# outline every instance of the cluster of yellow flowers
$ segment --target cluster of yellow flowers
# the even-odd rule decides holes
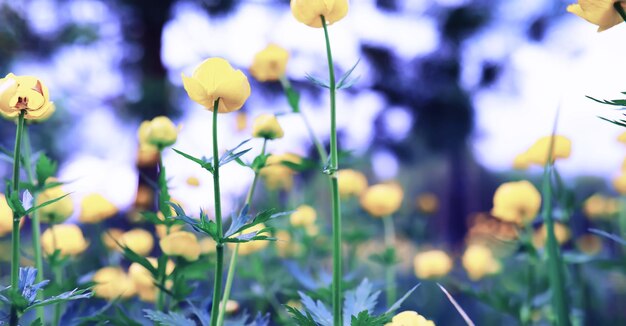
[[[615,198],[604,196],[600,194],[594,194],[585,200],[583,204],[583,213],[590,219],[606,219],[611,217],[618,213],[620,206],[619,200]]]

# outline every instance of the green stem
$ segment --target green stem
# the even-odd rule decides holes
[[[337,171],[339,167],[338,160],[337,132],[336,123],[336,87],[332,54],[327,26],[324,16],[320,16],[325,36],[329,73],[330,104],[331,108],[330,162],[329,166],[327,170],[330,175],[331,181],[332,204],[333,264],[333,275],[332,298],[333,308],[334,326],[342,326],[342,263],[341,216],[340,199],[338,189],[338,180]]]
[[[621,1],[615,1],[613,5],[615,9],[619,14],[626,23],[626,13],[624,9],[621,5]]]
[[[62,303],[57,303],[54,308],[53,326],[59,326],[60,324],[60,319],[62,311]],[[53,270],[56,285],[61,287],[62,283],[62,267],[60,266],[56,266],[52,268],[54,269]]]
[[[219,98],[214,102],[212,130],[213,152],[213,166],[214,170],[213,174],[215,210],[215,218],[218,235],[218,240],[216,244],[216,249],[217,259],[214,280],[213,295],[211,313],[211,326],[215,326],[217,325],[221,295],[223,272],[224,249],[222,221],[219,175],[219,156],[217,136],[217,123],[219,103]]]
[[[626,196],[621,196],[620,199],[620,205],[618,223],[621,236],[626,239]],[[621,247],[623,248],[622,253],[626,254],[626,247]]]
[[[171,217],[171,211],[169,206],[166,202],[170,200],[169,192],[167,186],[166,170],[165,169],[162,158],[162,148],[159,148],[159,152],[158,165],[159,172],[158,181],[160,190],[159,195],[159,210],[163,214],[165,219]],[[157,300],[155,304],[156,311],[163,311],[165,299],[165,292],[161,289],[165,286],[166,280],[166,268],[158,268],[163,271],[158,277],[158,281],[161,286],[157,291]],[[164,253],[161,254],[166,257],[165,261],[167,262],[167,255]],[[168,225],[166,233],[169,234],[169,227]]]
[[[36,283],[41,283],[44,279],[43,259],[41,251],[41,245],[40,238],[41,234],[40,219],[38,212],[36,211],[32,213],[31,218],[32,236],[33,256],[35,264],[35,268],[37,269],[36,279]],[[24,127],[23,139],[24,155],[24,162],[29,183],[34,184],[36,181],[32,170],[31,157],[32,150],[27,124]],[[36,317],[43,322],[45,321],[44,308],[40,306],[36,308]],[[38,291],[35,297],[39,300],[43,299],[43,291]],[[35,202],[38,194],[34,192],[33,197],[33,202]]]
[[[387,290],[387,300],[388,306],[396,302],[396,297],[395,272],[395,262],[385,265],[385,270]],[[383,217],[384,235],[385,235],[384,239],[387,250],[394,250],[395,229],[394,228],[393,221],[391,216],[386,216],[388,217]]]
[[[237,243],[234,250],[233,250],[229,265],[225,286],[224,293],[221,303],[218,320],[218,326],[222,326],[224,322],[225,311],[226,305],[230,297],[236,267],[238,259],[238,254],[240,243]],[[251,203],[253,196],[258,180],[259,175],[259,171],[255,171],[253,181],[250,187],[245,200],[244,207],[249,207]],[[264,139],[263,146],[262,145],[261,155],[265,155],[266,149],[267,139]]]
[[[18,292],[19,272],[19,263],[20,227],[21,216],[18,215],[17,212],[13,212],[12,239],[12,249],[11,272],[11,291]],[[20,166],[21,157],[20,153],[22,136],[24,127],[25,113],[23,109],[18,118],[13,160],[13,170],[12,187],[13,193],[17,194],[19,192]],[[17,325],[19,317],[18,316],[16,307],[12,306],[10,312],[10,325]]]
[[[565,290],[563,267],[555,234],[554,227],[554,221],[552,215],[552,194],[551,179],[552,163],[546,164],[543,180],[543,209],[542,213],[547,230],[547,249],[548,259],[549,279],[552,292],[552,298],[553,310],[556,315],[556,325],[561,326],[570,325],[569,316],[569,312]]]

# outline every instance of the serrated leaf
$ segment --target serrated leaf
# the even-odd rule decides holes
[[[203,159],[197,158],[191,155],[181,151],[173,148],[174,151],[180,155],[188,159],[189,160],[198,164],[204,169],[211,173],[215,172],[213,167],[210,159]]]
[[[385,314],[378,316],[371,316],[369,311],[363,311],[354,316],[352,316],[350,320],[351,320],[350,325],[353,326],[383,326],[389,322],[390,322],[392,318],[390,314]]]
[[[292,317],[292,318],[296,323],[297,325],[302,326],[318,326],[318,325],[313,318],[310,313],[305,311],[306,315],[297,309],[293,307],[287,305],[285,306],[288,312]]]
[[[93,294],[90,289],[74,289],[74,290],[62,293],[56,296],[51,297],[40,301],[37,301],[26,309],[23,311],[27,311],[39,307],[47,306],[48,305],[57,304],[69,301],[82,299],[86,299],[90,298]]]
[[[274,209],[269,209],[264,211],[263,211],[258,214],[248,223],[238,228],[229,229],[229,230],[224,236],[224,238],[228,238],[235,234],[242,232],[259,224],[264,223],[272,219],[283,216],[291,214],[291,212],[284,212],[273,214]],[[245,216],[246,219],[249,220],[249,216]]]
[[[351,317],[359,315],[362,312],[372,313],[373,310],[377,303],[378,298],[380,294],[380,291],[372,292],[373,287],[366,277],[359,285],[356,289],[347,291],[344,296],[343,319],[346,321],[351,319]]]
[[[437,283],[438,286],[447,297],[448,299],[453,305],[457,311],[461,316],[464,320],[468,326],[474,326],[474,324],[467,314],[462,308],[450,294],[441,284]]]
[[[307,73],[305,76],[305,78],[314,84],[321,87],[330,89],[330,86],[328,81],[326,81],[314,76]]]
[[[312,298],[301,292],[298,292],[301,298],[301,301],[307,313],[310,313],[316,323],[322,326],[333,326],[333,318],[332,314],[324,304],[324,303],[319,300],[315,301]]]
[[[172,311],[166,314],[162,312],[148,309],[144,309],[144,316],[149,319],[153,321],[158,325],[169,326],[194,326],[197,324],[192,320],[187,318],[183,315],[179,313]]]
[[[626,106],[626,99],[606,100],[602,99],[602,100],[594,98],[590,96],[585,96],[588,98],[599,103],[604,104],[616,106]]]

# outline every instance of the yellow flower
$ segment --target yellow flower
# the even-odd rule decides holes
[[[526,153],[528,161],[531,163],[543,166],[547,164],[550,145],[551,147],[552,136],[545,136],[536,141]],[[557,159],[562,159],[570,157],[571,147],[571,141],[566,137],[559,135],[554,135],[554,143],[552,151],[552,159],[553,163]]]
[[[521,225],[529,222],[533,220],[537,214],[541,205],[541,195],[531,183],[525,180],[520,181],[504,183],[498,187],[494,195],[493,202],[493,207],[491,214],[500,219],[507,222],[516,223]]]
[[[306,205],[301,205],[291,214],[290,218],[290,222],[292,226],[300,227],[304,227],[308,225],[314,224],[317,217],[317,213],[313,207]]]
[[[226,303],[225,307],[225,311],[227,314],[231,314],[235,313],[239,310],[240,306],[240,305],[237,301],[233,300],[228,300]]]
[[[414,266],[415,274],[417,277],[422,279],[437,278],[443,277],[449,273],[453,266],[453,261],[444,251],[438,250],[431,250],[419,253],[414,258]]]
[[[398,314],[393,317],[390,323],[385,324],[385,326],[435,326],[434,322],[425,318],[414,311],[405,311]]]
[[[13,224],[13,213],[10,207],[7,202],[5,195],[0,193],[0,237],[12,232]]]
[[[253,124],[252,136],[257,138],[274,139],[282,138],[284,136],[284,132],[282,128],[278,122],[275,115],[271,114],[260,114],[255,120]]]
[[[192,77],[187,77],[183,74],[182,76],[184,87],[191,99],[213,112],[214,102],[219,99],[218,113],[225,113],[235,111],[240,109],[250,95],[250,85],[246,76],[240,70],[236,70],[225,60],[221,58],[209,58],[202,62],[194,71]]]
[[[261,82],[272,81],[277,81],[285,74],[287,62],[290,54],[284,49],[274,44],[270,44],[263,50],[257,53],[249,70],[250,74],[256,79]]]
[[[290,233],[285,230],[278,230],[275,235],[276,240],[275,243],[277,251],[279,257],[291,257],[299,255],[302,251],[303,248],[301,244],[293,240]]]
[[[576,241],[576,247],[582,252],[588,255],[595,255],[601,252],[603,246],[602,239],[595,235],[590,234],[586,234],[579,237]]]
[[[128,273],[130,278],[134,283],[138,295],[141,300],[147,302],[154,302],[157,294],[157,288],[154,283],[156,283],[151,273],[144,267],[141,264],[134,262],[129,267]],[[174,263],[168,260],[166,264],[166,271],[165,269],[166,276],[171,274],[175,267]],[[158,268],[158,262],[156,258],[152,257],[148,257],[147,259],[153,267]]]
[[[60,224],[58,225],[54,225],[46,230],[41,237],[41,246],[45,253],[49,255],[53,254],[55,250],[59,250],[62,256],[75,256],[85,251],[88,246],[88,244],[84,238],[82,231],[77,225],[71,224]]]
[[[155,225],[155,230],[158,237],[161,238],[165,237],[168,233],[167,226],[163,224]],[[169,227],[169,233],[173,233],[182,230],[183,225],[179,224],[175,224]],[[158,212],[156,217],[160,220],[166,220],[162,212]],[[171,217],[172,218],[176,217],[177,215],[173,207],[170,207]],[[182,207],[183,207],[182,203],[175,199],[170,199],[170,202],[174,203]]]
[[[152,250],[154,246],[154,239],[151,233],[143,229],[136,228],[123,233],[119,241],[121,245],[128,247],[129,249],[142,256],[147,256]]]
[[[432,214],[436,212],[438,208],[438,199],[436,195],[432,193],[423,193],[417,197],[416,202],[417,207],[420,212],[428,214]]]
[[[361,206],[371,215],[375,217],[386,217],[396,212],[401,207],[403,196],[403,190],[398,184],[379,184],[370,187],[364,192],[360,199]]]
[[[149,148],[149,144],[158,148],[162,148],[170,146],[176,142],[178,134],[178,129],[170,119],[164,116],[158,116],[153,119],[142,122],[138,130],[138,136],[140,144],[140,147],[145,147]]]
[[[205,237],[200,240],[199,243],[201,250],[201,254],[205,255],[207,254],[211,254],[216,252],[216,243],[214,239],[209,237]]]
[[[571,235],[569,228],[565,225],[556,221],[554,224],[554,231],[556,239],[558,244],[562,244],[566,242],[570,239]],[[536,230],[533,236],[532,242],[536,248],[543,248],[546,242],[547,238],[547,227],[543,223],[540,228]]]
[[[74,210],[73,202],[70,196],[65,196],[65,197],[49,205],[42,207],[37,211],[40,217],[40,221],[44,223],[62,223],[73,214]],[[46,202],[67,195],[60,186],[56,186],[45,190],[37,196],[35,203],[36,206],[40,205]],[[53,178],[49,178],[45,183],[56,182],[58,181]]]
[[[613,8],[614,3],[619,2],[622,8],[626,9],[626,5],[623,1],[611,0],[578,0],[578,4],[572,4],[567,7],[567,11],[576,15],[584,19],[593,24],[598,26],[598,32],[601,32],[623,22],[624,21],[617,11]]]
[[[345,17],[348,11],[348,0],[291,0],[291,10],[293,15],[298,21],[311,27],[318,28],[322,28],[322,22],[320,16],[324,16],[328,26],[329,25],[338,21]]]
[[[52,114],[48,111],[55,109],[53,103],[49,101],[49,96],[48,89],[38,78],[30,76],[17,76],[10,73],[4,78],[0,79],[0,113],[9,118],[15,118],[23,111],[25,111],[25,118],[31,120],[35,120],[48,118]]]
[[[113,216],[117,213],[118,209],[109,201],[100,194],[90,194],[83,199],[81,203],[81,211],[79,217],[79,221],[82,223],[98,223],[109,218]]]
[[[264,249],[269,245],[268,241],[263,240],[261,241],[253,241],[242,243],[240,243],[239,248],[239,256],[245,256],[260,251]],[[257,231],[257,232],[267,227],[262,223],[260,223],[244,231],[243,230],[243,234],[251,233]],[[236,245],[235,243],[228,243],[229,249],[233,250]]]
[[[240,111],[238,112],[237,113],[235,119],[236,126],[236,130],[240,132],[246,129],[248,124],[247,118],[247,114],[244,112]]]
[[[529,156],[525,151],[524,153],[518,154],[514,159],[513,164],[513,168],[517,170],[526,170],[531,164],[531,162]]]
[[[616,191],[623,195],[626,194],[626,173],[622,173],[621,175],[613,180],[613,185]]]
[[[282,164],[283,161],[290,162],[295,164],[299,164],[303,161],[298,155],[290,153],[278,155],[272,155],[267,159],[265,167],[260,170],[260,175],[265,181],[267,188],[271,190],[275,190],[279,189],[290,190],[293,185],[293,176],[295,173],[292,169]]]
[[[338,185],[340,197],[344,200],[353,196],[358,197],[367,189],[368,183],[367,179],[364,174],[358,171],[350,169],[343,169],[338,171]]]
[[[121,268],[108,266],[100,269],[94,274],[92,279],[96,284],[93,289],[96,297],[103,298],[107,300],[114,300],[118,298],[130,298],[137,292],[133,281],[129,277]]]
[[[124,232],[123,230],[116,228],[111,228],[102,234],[101,239],[106,248],[110,250],[114,250],[119,251],[121,250],[116,242],[120,242]]]
[[[200,184],[199,178],[191,176],[187,178],[186,182],[189,186],[198,187]]]
[[[618,141],[622,143],[625,143],[626,145],[626,132],[622,132],[617,138]]]
[[[583,211],[586,216],[591,219],[599,219],[608,218],[617,213],[619,209],[619,201],[613,198],[606,197],[600,194],[595,194],[585,200],[583,207]]]
[[[471,280],[477,281],[486,275],[496,273],[500,270],[500,264],[494,256],[492,251],[486,246],[478,244],[469,245],[464,253],[462,259],[462,263],[468,274]]]
[[[188,261],[194,261],[198,259],[201,251],[200,245],[195,235],[192,233],[184,231],[171,233],[160,240],[160,247],[164,253],[170,256],[181,256]]]
[[[306,234],[310,237],[314,237],[318,235],[319,233],[319,228],[317,225],[313,224],[305,226],[305,230]]]

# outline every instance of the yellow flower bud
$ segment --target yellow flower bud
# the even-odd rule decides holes
[[[566,242],[570,239],[571,235],[569,228],[565,225],[556,221],[554,224],[554,231],[556,239],[558,244],[562,244]],[[537,248],[543,248],[547,240],[547,227],[543,223],[540,228],[533,233],[533,240],[532,238],[533,245]]]
[[[272,81],[277,81],[285,74],[287,62],[290,54],[284,49],[274,44],[270,44],[263,50],[257,53],[249,70],[250,74],[256,79],[261,82]]]
[[[123,230],[116,228],[111,228],[102,234],[101,239],[106,248],[110,250],[120,251],[121,250],[117,243],[115,242],[120,242],[124,232]]]
[[[189,186],[198,187],[200,184],[199,178],[191,176],[187,178],[186,182]]]
[[[491,214],[500,219],[507,222],[516,223],[522,225],[532,221],[538,213],[541,205],[541,195],[531,183],[525,180],[520,181],[504,183],[497,188],[493,200],[493,207]]]
[[[250,95],[251,89],[247,78],[240,70],[236,70],[225,60],[221,58],[209,58],[202,62],[194,71],[191,77],[182,76],[184,87],[190,98],[212,112],[214,106],[214,102],[219,99],[218,113],[224,113],[232,112],[240,109]]]
[[[600,194],[594,194],[585,200],[583,204],[583,213],[590,219],[602,219],[609,218],[613,215],[617,213],[619,209],[619,201],[613,198],[606,197]]]
[[[126,232],[121,236],[120,240],[120,244],[125,246],[136,253],[142,256],[147,256],[152,250],[154,246],[154,239],[151,233],[143,229],[136,228]]]
[[[548,162],[549,151],[552,140],[552,136],[545,136],[536,141],[526,153],[528,161],[531,163],[543,166]],[[552,159],[553,163],[557,159],[562,159],[570,157],[571,147],[571,141],[566,137],[559,135],[554,135],[554,143],[552,151]]]
[[[275,115],[271,114],[260,114],[255,120],[253,124],[252,136],[257,138],[274,139],[282,138],[284,136],[284,132],[282,128],[278,122]]]
[[[52,115],[50,111],[55,109],[53,103],[49,101],[49,96],[48,89],[38,78],[30,76],[18,76],[10,73],[4,78],[0,79],[0,114],[8,118],[15,118],[23,111],[25,111],[25,119],[34,120],[45,119]]]
[[[286,190],[290,190],[293,185],[293,176],[295,173],[292,169],[282,164],[283,161],[299,164],[302,160],[298,155],[290,153],[278,155],[272,155],[267,159],[265,167],[261,169],[259,175],[263,178],[268,189],[273,190],[281,189]]]
[[[71,224],[61,224],[57,225],[54,225],[46,230],[41,237],[41,245],[44,252],[49,255],[53,254],[55,250],[59,250],[62,256],[75,256],[82,253],[87,249],[88,245],[81,230],[77,225]]]
[[[451,270],[453,266],[453,261],[444,251],[438,250],[432,250],[419,253],[414,257],[414,270],[417,277],[422,279],[439,278],[448,274]]]
[[[5,195],[0,193],[0,237],[12,232],[13,224],[13,213],[10,207],[7,202]]]
[[[61,223],[68,219],[73,214],[74,210],[73,202],[70,196],[65,196],[65,197],[49,205],[42,207],[37,211],[40,217],[40,221],[44,223]],[[46,202],[67,195],[60,186],[56,186],[45,190],[38,195],[34,205],[38,206]],[[53,178],[49,178],[46,183],[58,181]]]
[[[379,184],[370,187],[364,192],[360,199],[360,203],[364,210],[374,217],[386,217],[396,212],[401,206],[403,198],[403,190],[398,184]]]
[[[260,251],[264,249],[269,245],[268,241],[263,240],[261,241],[252,241],[239,244],[239,256],[245,256]],[[243,234],[251,233],[257,231],[259,231],[267,227],[262,223],[260,223],[244,231]],[[236,245],[235,243],[228,243],[229,249],[233,250]]]
[[[82,223],[98,223],[111,217],[115,215],[118,211],[116,207],[109,201],[100,194],[92,194],[85,196],[81,203],[81,211],[79,217],[79,221]]]
[[[486,246],[477,244],[473,244],[468,247],[462,257],[462,263],[470,278],[470,279],[475,281],[480,279],[489,274],[497,273],[500,269],[500,264],[494,256],[492,251]]]
[[[390,323],[385,324],[385,326],[435,326],[434,322],[425,318],[414,311],[405,311],[398,314],[393,317]]]
[[[178,134],[178,129],[170,119],[164,116],[159,116],[151,120],[149,120],[142,122],[138,130],[138,135],[140,146],[152,145],[158,148],[162,148],[170,146],[176,142]]]
[[[338,185],[340,197],[343,199],[346,199],[350,197],[358,197],[367,189],[368,183],[367,179],[364,174],[358,171],[350,169],[343,169],[338,171]]]
[[[291,0],[291,10],[293,15],[298,21],[311,27],[318,28],[322,28],[322,22],[320,16],[324,16],[327,24],[329,25],[338,21],[345,17],[348,11],[348,0]]]
[[[92,279],[96,284],[93,289],[96,297],[99,297],[110,301],[119,298],[127,299],[131,297],[136,293],[136,289],[134,283],[122,269],[118,267],[105,267],[98,270],[94,275]]]
[[[290,222],[292,226],[299,227],[303,227],[309,225],[314,224],[317,217],[317,213],[313,207],[306,205],[301,205],[291,214],[290,218]]]
[[[586,234],[579,237],[576,241],[576,247],[582,252],[588,255],[596,255],[601,252],[603,246],[602,239],[595,235],[590,234]]]
[[[426,214],[432,214],[436,212],[438,208],[439,202],[438,204],[438,199],[436,195],[432,193],[423,193],[418,196],[416,200],[416,205],[419,211]]]
[[[601,32],[621,23],[624,21],[617,11],[613,8],[614,3],[619,2],[622,7],[626,10],[626,5],[623,1],[611,0],[578,0],[578,4],[572,4],[567,7],[567,11],[576,15],[584,19],[593,24],[598,26],[598,32]]]
[[[198,259],[201,251],[201,249],[196,237],[193,233],[182,231],[171,233],[160,240],[160,247],[164,253],[170,256],[181,256],[188,261],[194,261]]]

